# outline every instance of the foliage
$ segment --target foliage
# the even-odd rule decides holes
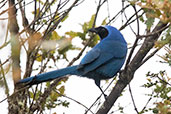
[[[42,43],[36,58],[36,61],[39,62],[45,61],[47,58],[52,59],[55,63],[57,60],[64,59],[68,62],[67,53],[70,50],[80,50],[80,48],[75,46],[72,44],[72,40],[75,38],[80,38],[83,42],[83,46],[88,40],[87,35],[88,31],[93,25],[95,15],[92,15],[90,21],[83,23],[85,24],[80,24],[82,27],[82,32],[78,32],[70,31],[65,33],[65,35],[61,36],[55,31],[51,32],[48,36]],[[45,104],[42,104],[43,109],[45,110],[46,108],[49,109],[54,108],[61,105],[65,107],[69,107],[69,102],[65,100],[64,101],[60,100],[60,96],[61,98],[63,94],[64,95],[65,90],[65,86],[62,86],[62,82],[64,82],[67,80],[62,80],[56,85],[56,89],[54,91],[53,89],[51,93],[49,96],[46,100]],[[43,33],[38,32],[40,33],[35,33],[29,40],[30,47],[33,48],[38,44],[41,37]],[[38,100],[42,93],[43,92],[38,90],[35,92],[29,92],[31,100]],[[97,43],[99,39],[100,38],[96,35],[88,46],[90,47],[94,47]],[[50,82],[46,82],[48,83],[46,84],[47,88],[50,86]],[[102,24],[106,24],[106,20],[107,19],[103,20]],[[59,89],[57,89],[60,85],[61,86]],[[57,57],[56,54],[54,53],[58,53]]]
[[[146,76],[147,78],[147,80],[148,82],[142,86],[146,87],[144,88],[148,88],[153,89],[153,93],[152,94],[148,94],[148,96],[150,96],[154,99],[156,99],[154,103],[154,106],[151,108],[146,109],[146,111],[151,110],[154,112],[152,113],[159,114],[170,114],[171,112],[171,97],[170,93],[171,89],[171,80],[170,76],[167,75],[166,71],[161,71],[158,73],[152,73],[148,72]]]
[[[160,57],[164,60],[160,62],[163,63],[169,64],[170,67],[171,65],[171,50],[167,47],[165,47],[165,50],[168,52],[164,53],[166,54],[162,56],[158,55]]]
[[[148,18],[152,19],[157,18],[164,22],[170,22],[171,19],[170,14],[171,16],[171,11],[170,9],[171,5],[171,1],[169,0],[139,0],[141,1],[137,1],[136,4],[145,9],[147,18]]]
[[[151,36],[158,34],[160,35],[160,32],[152,31],[158,21],[161,21],[168,24],[163,32],[161,29],[162,34],[159,39],[151,43],[155,44],[153,49],[159,50],[163,48],[167,51],[164,55],[157,55],[162,59],[161,63],[165,63],[171,66],[171,48],[170,50],[171,42],[171,26],[169,26],[171,18],[171,0],[138,0],[122,1],[123,8],[116,15],[110,12],[109,4],[111,2],[106,0],[103,1],[99,0],[96,13],[92,15],[89,21],[80,23],[81,29],[80,31],[67,31],[62,35],[58,35],[63,23],[64,23],[70,19],[70,11],[84,2],[79,0],[72,1],[66,0],[54,0],[50,1],[36,0],[29,3],[22,0],[20,2],[14,3],[11,7],[6,9],[0,13],[0,16],[8,11],[9,19],[10,25],[6,25],[7,32],[4,36],[4,43],[0,46],[0,50],[5,50],[10,47],[9,44],[13,44],[14,47],[20,47],[11,49],[11,52],[5,61],[0,60],[0,87],[4,87],[6,96],[8,96],[9,114],[16,113],[13,111],[21,111],[21,113],[42,113],[46,110],[50,110],[59,106],[61,106],[69,108],[71,102],[61,99],[62,96],[68,98],[65,93],[65,87],[64,83],[68,80],[66,78],[49,82],[38,86],[34,86],[30,89],[19,89],[14,85],[14,94],[9,97],[9,88],[13,88],[7,82],[7,76],[11,72],[19,72],[18,79],[29,76],[34,73],[38,74],[44,72],[49,71],[49,69],[57,69],[59,60],[63,60],[71,66],[76,60],[80,58],[86,47],[93,48],[99,41],[99,36],[92,34],[88,34],[88,30],[93,27],[96,27],[96,21],[99,15],[98,13],[102,11],[101,6],[105,7],[108,11],[108,15],[101,23],[101,25],[112,24],[117,25],[117,22],[126,23],[120,28],[131,28],[137,40],[133,43],[127,42],[132,45],[128,48],[136,55],[133,49],[143,45],[138,42],[143,42]],[[146,75],[147,79],[147,83],[143,85],[144,88],[152,90],[152,94],[146,94],[150,97],[149,102],[152,102],[152,105],[145,106],[143,110],[139,112],[136,109],[136,112],[141,114],[143,113],[166,114],[171,114],[171,98],[170,94],[171,88],[171,79],[169,74],[161,69],[158,73],[152,73],[149,71]],[[77,57],[70,62],[68,58],[68,52],[74,50],[80,51]],[[136,27],[131,27],[133,23],[137,25],[138,30],[142,24],[146,26],[144,30],[144,35],[140,35],[135,29]],[[83,49],[72,43],[73,39],[77,38],[79,38],[84,47]],[[126,11],[128,7],[133,7],[136,13],[129,17],[128,18]],[[34,5],[34,9],[29,9],[33,18],[27,17],[29,14],[25,13],[29,4]],[[122,104],[116,105],[119,113],[125,113],[125,108]],[[14,63],[20,66],[18,71],[10,70],[15,67]],[[8,2],[4,1],[0,2],[0,10]],[[92,110],[79,102],[72,99],[75,102],[85,107],[88,111]],[[113,21],[118,15],[123,18],[118,18],[119,21]],[[101,105],[101,101],[96,100],[95,104]],[[136,9],[142,9],[143,13],[136,11]],[[15,25],[19,25],[20,31],[17,30]],[[14,8],[13,14],[8,10]],[[18,17],[22,17],[21,25]],[[21,46],[22,53],[18,50]],[[128,4],[128,6],[124,8],[124,4]],[[111,107],[111,113],[115,113]],[[11,20],[18,20],[18,23]],[[16,7],[18,12],[14,12]],[[121,94],[117,96],[123,97],[123,95]],[[141,61],[140,67],[144,61]],[[18,38],[17,40],[11,38]],[[129,53],[132,57],[130,60],[134,57]],[[153,56],[146,56],[150,58]],[[128,61],[128,67],[130,62]],[[20,64],[24,62],[26,64]],[[114,88],[112,86],[110,90]],[[11,36],[8,35],[9,32]],[[10,18],[11,14],[12,18]]]

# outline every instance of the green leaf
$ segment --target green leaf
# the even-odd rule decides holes
[[[62,22],[64,22],[69,16],[68,15],[64,17],[61,21]]]
[[[108,19],[106,18],[102,21],[101,25],[106,25],[107,24],[106,20]]]
[[[35,97],[34,96],[33,92],[29,91],[30,97],[31,98]]]
[[[147,29],[150,30],[154,22],[155,18],[147,18],[146,22],[144,23],[147,25]]]
[[[89,47],[93,47],[97,44],[100,39],[98,35],[94,36],[94,37],[90,43],[89,42]]]
[[[54,40],[59,40],[61,38],[56,31],[53,31],[51,35],[51,38],[49,39]]]
[[[95,16],[95,14],[93,14],[90,20],[88,26],[89,24],[88,28],[92,28],[94,22]]]
[[[88,29],[88,23],[85,22],[82,26],[83,33],[86,33]]]
[[[85,35],[86,37],[86,34],[81,32],[77,32],[78,38],[79,36],[82,40],[86,40]]]
[[[139,18],[141,22],[144,22],[144,19],[142,15],[140,18]]]
[[[77,36],[78,36],[77,32],[71,31],[69,32],[64,33],[68,35],[71,37],[72,38],[73,38]]]
[[[41,0],[35,0],[38,2],[42,5],[44,5],[44,2]]]
[[[66,87],[62,86],[57,90],[62,94],[64,94],[65,88]]]
[[[156,108],[154,108],[153,111],[154,114],[158,114],[158,109]]]
[[[62,102],[62,105],[65,107],[69,107],[70,102],[69,104],[69,102],[65,100],[66,101]]]
[[[59,96],[55,91],[52,91],[50,95],[50,97],[52,101],[56,101]]]
[[[47,83],[46,81],[46,86],[49,87],[50,87],[50,81],[48,81]]]
[[[43,59],[42,55],[38,53],[36,59],[36,61],[41,62]]]

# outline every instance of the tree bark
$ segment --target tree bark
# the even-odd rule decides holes
[[[108,97],[107,96],[107,100],[103,103],[102,107],[98,110],[96,114],[107,114],[110,110],[118,98],[121,94],[123,90],[130,82],[133,79],[135,71],[139,68],[142,64],[141,64],[143,60],[147,54],[153,47],[155,43],[161,34],[163,32],[161,31],[151,36],[145,38],[144,42],[137,53],[132,60],[125,68],[121,74],[119,75],[119,79],[115,86]],[[154,32],[158,31],[167,26],[167,24],[160,22],[159,22],[153,30],[152,32]]]
[[[9,22],[9,28],[11,40],[11,50],[12,66],[12,74],[14,82],[14,84],[21,79],[20,61],[20,45],[18,33],[19,33],[19,29],[16,17],[17,13],[16,15],[17,11],[15,5],[15,0],[8,0],[9,4],[8,18]]]
[[[9,25],[8,23],[9,29],[11,40],[11,51],[12,67],[12,75],[14,83],[14,87],[15,87],[14,91],[16,91],[17,90],[15,86],[16,82],[18,82],[21,78],[20,60],[20,47],[21,49],[19,38],[19,34],[18,36],[19,31],[19,27],[17,21],[16,14],[17,16],[17,10],[15,6],[15,0],[8,0],[9,8],[8,13],[8,17]],[[21,96],[21,94],[15,94],[17,95],[13,95],[13,96],[8,98],[8,106],[9,104],[8,108],[9,114],[20,114],[22,113],[21,108],[19,104]]]

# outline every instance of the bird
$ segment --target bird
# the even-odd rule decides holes
[[[100,40],[98,44],[97,44],[84,56],[79,64],[60,69],[55,70],[48,72],[29,77],[21,80],[16,83],[18,84],[22,84],[31,86],[35,84],[38,84],[44,82],[53,80],[68,75],[76,75],[82,77],[86,77],[90,79],[93,79],[96,85],[100,90],[105,97],[106,99],[106,94],[105,94],[100,86],[101,79],[102,80],[106,80],[114,77],[119,72],[125,61],[127,53],[127,43],[124,38],[120,31],[118,30],[114,27],[109,25],[104,25],[106,26],[101,26],[92,28],[87,31],[97,34],[98,36],[99,34]]]

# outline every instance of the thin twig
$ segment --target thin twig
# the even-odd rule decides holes
[[[171,24],[168,25],[164,27],[159,30],[151,32],[145,35],[139,35],[138,38],[140,39],[144,37],[148,37],[158,34],[162,31],[163,31],[168,28]]]
[[[84,47],[77,56],[78,57],[73,58],[69,64],[67,65],[70,66],[75,62],[75,61],[79,59],[89,44],[93,38],[95,36],[92,36],[87,42]],[[102,3],[101,4],[101,0],[99,2],[99,6],[98,4],[97,8],[94,21],[92,27],[93,29],[95,26],[95,25],[98,13],[100,9],[100,8],[104,2]]]
[[[93,107],[103,94],[102,93],[98,96],[100,97],[97,97],[97,98],[88,109],[85,113],[86,114],[87,114],[88,111]],[[117,76],[112,79],[112,80],[104,90],[104,92],[108,89],[116,78]]]
[[[160,49],[161,48],[158,48],[155,50],[148,56],[139,64],[139,68],[141,66],[148,60],[156,54]]]
[[[36,93],[38,89],[38,85],[36,85],[36,88],[33,95],[33,99],[30,106],[29,107],[29,112],[28,112],[29,114],[31,110],[33,105],[36,98]]]
[[[67,96],[60,93],[54,89],[54,91],[58,94],[62,96],[75,102],[82,106],[88,110],[93,114],[95,114],[90,110],[89,109],[89,108],[82,103],[72,98]]]
[[[133,20],[132,19],[135,15],[136,17],[136,13],[140,13],[138,12],[142,11],[142,9],[140,9],[135,13],[126,21],[124,25],[121,26],[119,30],[123,30],[124,28],[132,23],[137,20],[137,18]],[[142,14],[137,17],[140,18],[145,12],[142,13]],[[131,20],[132,20],[132,21],[131,22]]]
[[[131,31],[132,31],[135,36],[136,34],[131,25],[132,24],[128,24],[128,26],[129,26]],[[125,17],[125,18],[127,21],[125,22],[129,22],[125,11],[123,13]],[[136,15],[137,17],[137,12],[135,10],[135,17]],[[136,21],[138,18],[136,17]]]
[[[150,101],[152,100],[154,91],[153,91],[150,97],[145,105],[140,112],[143,112],[146,108]]]
[[[132,92],[131,87],[129,82],[129,90],[133,104],[135,110],[137,114],[139,114],[139,112],[136,106],[134,98]]]
[[[126,6],[122,9],[111,19],[109,21],[107,24],[107,25],[116,19],[116,18],[121,12],[122,14],[122,10],[123,11],[131,5],[128,5]]]
[[[2,64],[0,59],[0,63],[1,73],[4,81],[5,89],[5,93],[7,96],[8,98],[9,96],[9,89],[6,79],[4,70],[1,64]]]
[[[137,22],[137,27],[138,31],[137,29],[136,39],[133,45],[127,60],[126,63],[125,68],[126,68],[130,61],[134,51],[137,45],[139,38],[138,39],[137,34],[139,37],[139,20],[138,13],[134,5],[133,7],[135,11],[136,18]]]
[[[11,95],[1,100],[0,103],[1,103],[10,98],[14,96],[20,92],[31,87],[28,86],[26,86],[22,88],[18,90],[17,90]]]
[[[171,85],[171,84],[166,81],[163,79],[161,79],[158,75],[157,78],[164,83],[169,85],[170,87]]]

